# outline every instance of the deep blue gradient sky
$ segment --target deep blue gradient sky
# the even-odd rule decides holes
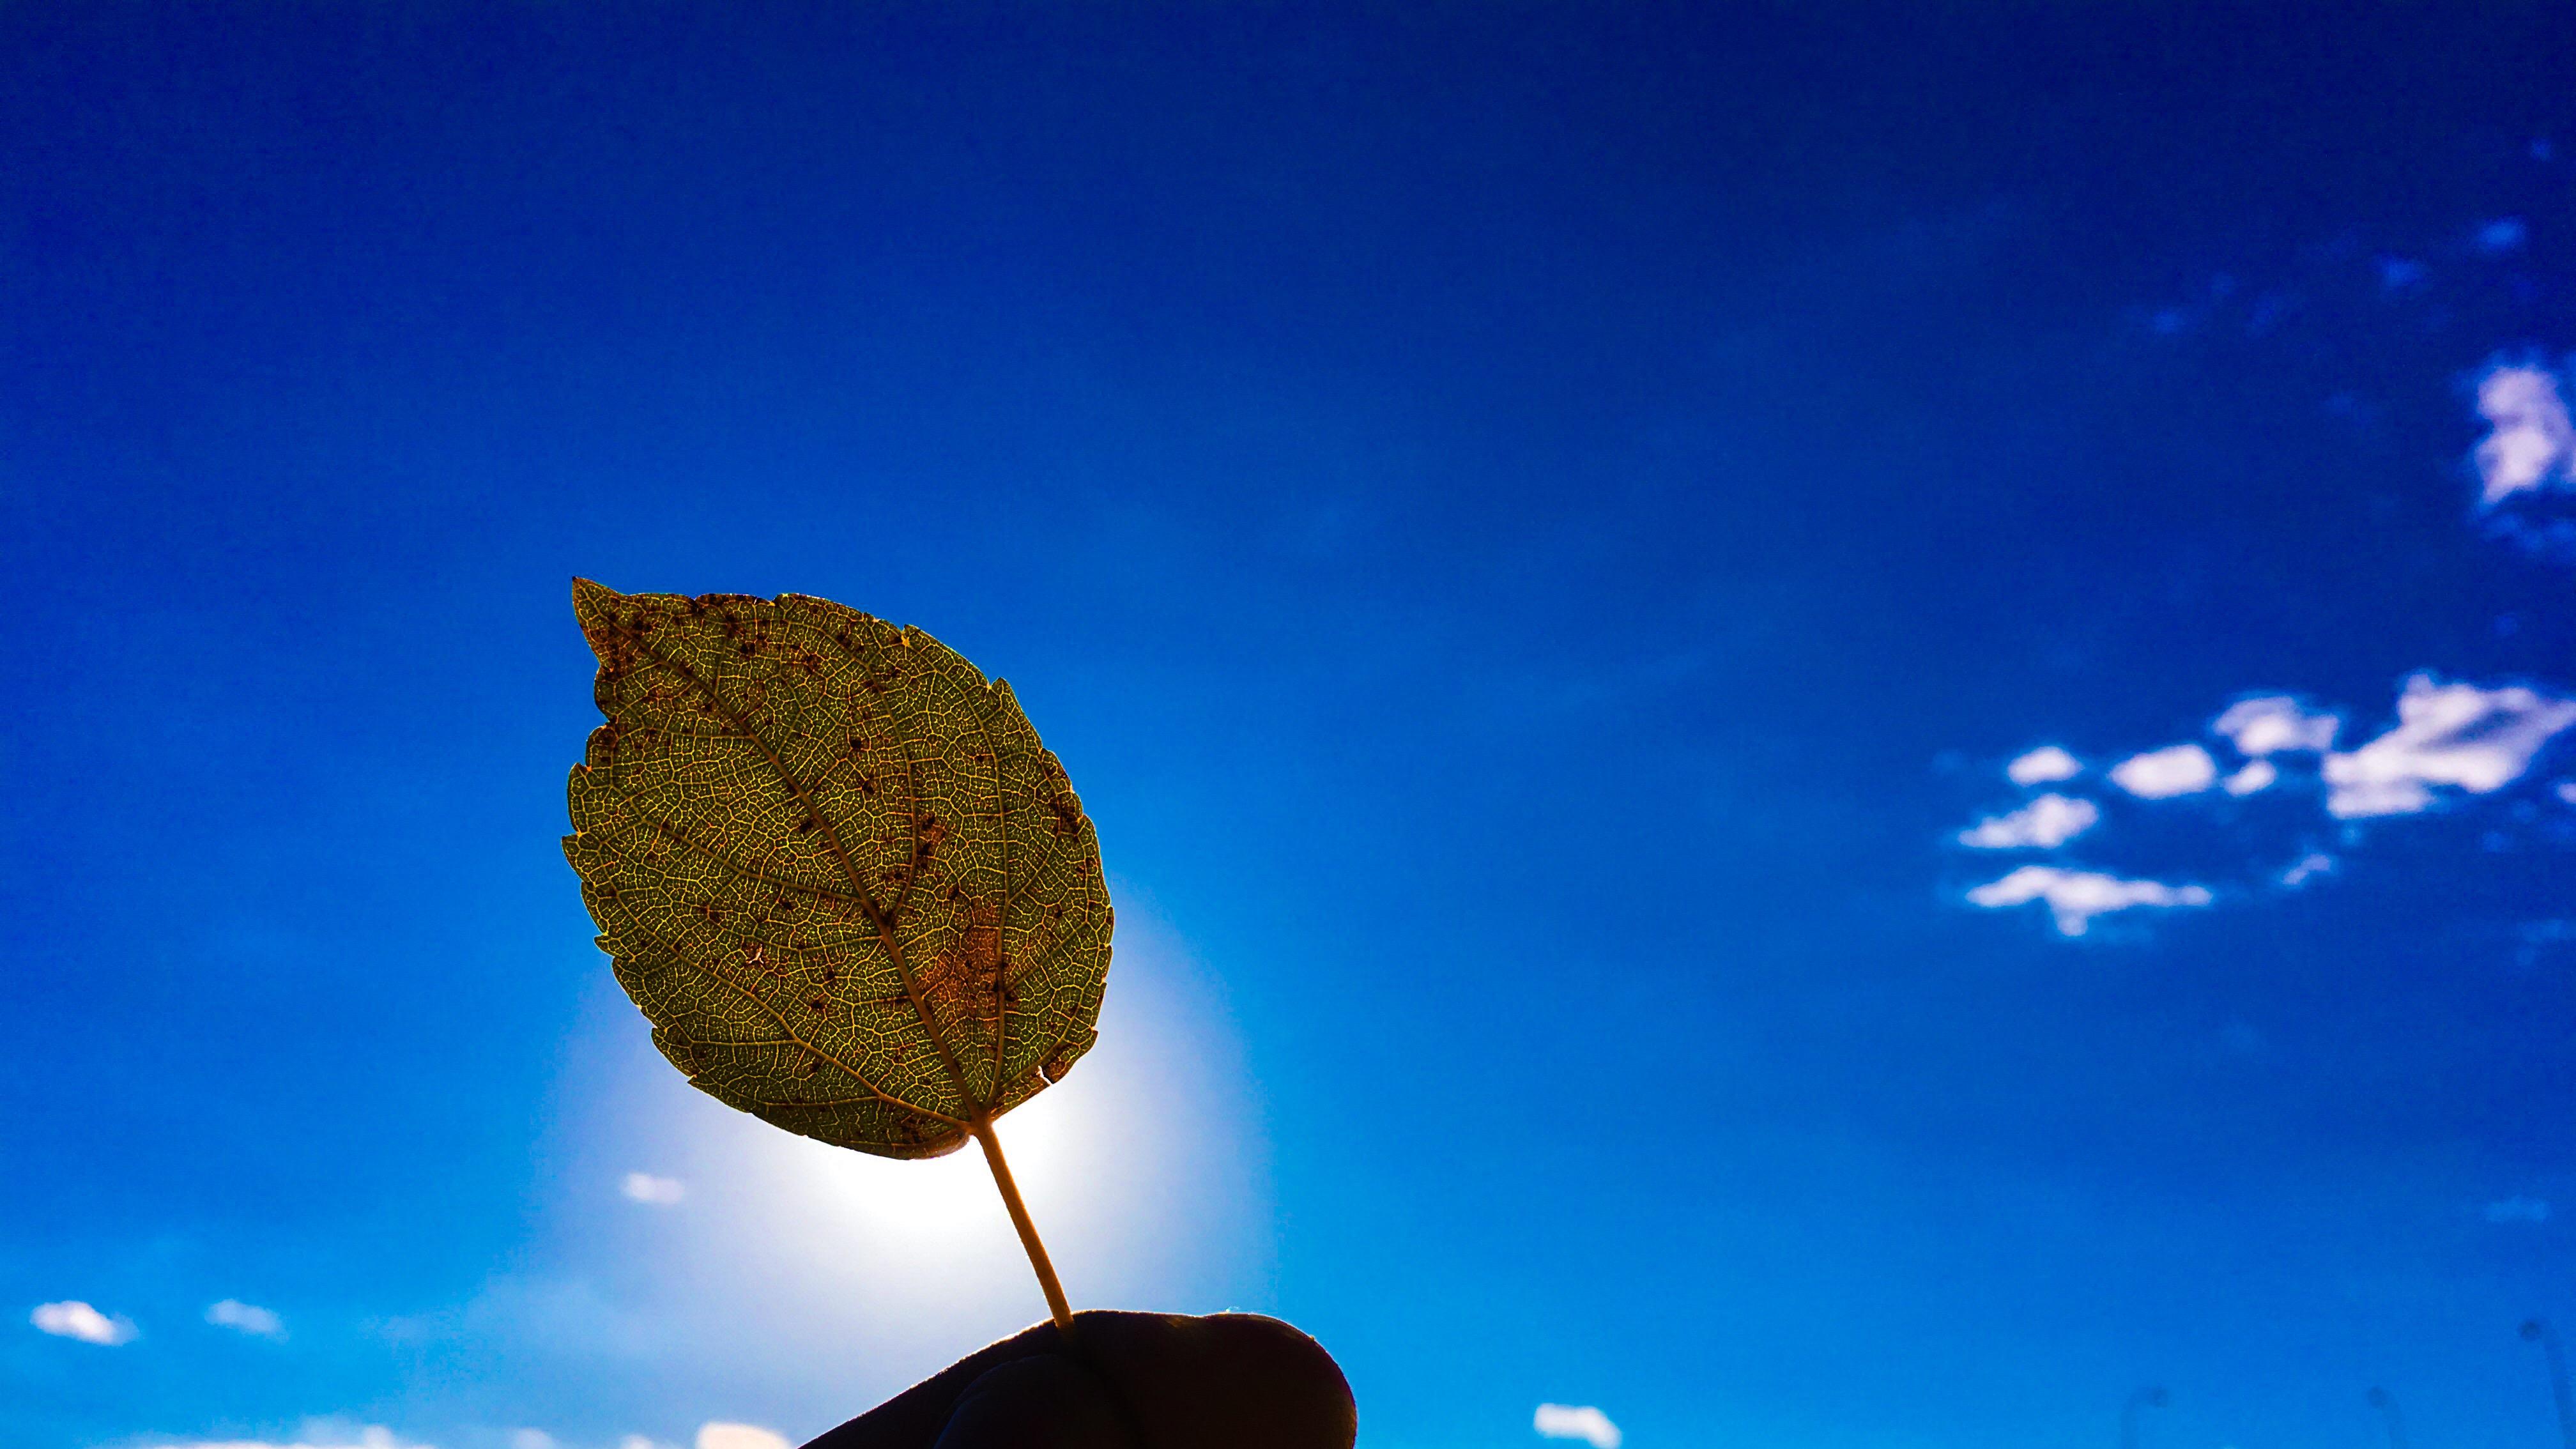
[[[2391,730],[2405,681],[2576,693],[2576,571],[2528,538],[2576,473],[2479,510],[2480,380],[2559,375],[2576,335],[2576,39],[2553,6],[2272,7],[1492,6],[30,6],[0,8],[0,657],[0,940],[0,1440],[17,1447],[348,1442],[366,1424],[438,1449],[686,1443],[711,1419],[807,1436],[1043,1310],[999,1218],[908,1210],[912,1166],[850,1183],[686,1092],[614,989],[560,851],[564,777],[596,715],[567,587],[820,594],[931,632],[1011,683],[1096,818],[1122,921],[1101,1052],[1029,1112],[1034,1207],[1079,1305],[1275,1311],[1316,1333],[1349,1370],[1369,1449],[1531,1445],[1537,1404],[1597,1405],[1634,1445],[2108,1446],[2124,1397],[2162,1383],[2147,1449],[2316,1449],[2382,1442],[2365,1390],[2390,1389],[2423,1444],[2545,1445],[2558,1430],[2524,1315],[2576,1316],[2576,805],[2552,790],[2576,765],[2551,729],[2489,790],[2436,786],[2426,808],[2338,817],[2310,752],[2262,791],[2139,798],[2107,768],[2185,742],[2242,765],[2210,723],[2233,699],[2282,693],[2341,718],[2341,752]],[[1980,910],[1967,893],[2030,864],[2209,891],[2208,904],[2108,911],[2068,936],[2040,905]],[[2100,821],[2057,849],[1972,850],[1959,832],[2034,799],[2006,763],[2054,743],[2086,766],[2054,788]],[[133,1329],[121,1344],[38,1331],[37,1306],[76,1301]],[[206,1323],[219,1299],[273,1311],[282,1337]],[[632,1171],[683,1184],[676,1204],[622,1196]]]

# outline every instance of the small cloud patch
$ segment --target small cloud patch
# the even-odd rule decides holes
[[[1597,1449],[1618,1449],[1623,1437],[1615,1424],[1597,1407],[1542,1404],[1536,1410],[1533,1422],[1536,1432],[1546,1438],[1585,1440]]]
[[[204,1315],[206,1323],[231,1328],[246,1334],[281,1339],[286,1336],[281,1317],[271,1310],[227,1298],[209,1306]]]
[[[2071,937],[2085,934],[2093,916],[2140,907],[2166,908],[2209,905],[2214,898],[2208,888],[2191,884],[2178,886],[2151,880],[2125,880],[2104,873],[2069,870],[2051,866],[2030,865],[2019,868],[2000,879],[1967,892],[1966,899],[1973,905],[1997,910],[2036,901],[2047,903],[2060,933]]]
[[[2279,777],[2278,769],[2267,760],[2257,759],[2250,762],[2223,780],[2222,786],[2228,794],[2240,797],[2258,792],[2276,783]]]
[[[2336,861],[2326,854],[2311,852],[2285,870],[2278,879],[2284,887],[2296,889],[2313,877],[2330,874],[2336,869]]]
[[[2294,698],[2284,695],[2243,699],[2227,708],[2210,725],[2212,731],[2231,740],[2240,754],[2257,759],[2284,750],[2322,752],[2331,748],[2341,723],[2340,717],[2330,712],[2310,712]]]
[[[695,1441],[695,1449],[791,1449],[789,1441],[774,1431],[751,1425],[727,1422],[708,1422],[699,1429]]]
[[[685,1197],[685,1186],[680,1180],[641,1172],[629,1172],[622,1178],[621,1193],[631,1201],[660,1206],[674,1205]]]
[[[1961,843],[1978,849],[2053,848],[2094,826],[2100,818],[2099,807],[2091,801],[2050,793],[2041,795],[2022,808],[2002,816],[1988,818],[1958,836]]]
[[[2350,753],[2326,755],[2322,773],[2330,789],[2326,808],[2337,817],[2347,819],[2422,812],[2435,804],[2434,786],[2452,786],[2471,794],[2487,794],[2518,778],[2547,740],[2576,722],[2576,703],[2516,685],[2487,690],[2466,683],[2436,684],[2429,675],[2412,676],[2397,702],[2399,725]]]
[[[85,1301],[67,1300],[41,1304],[31,1312],[30,1321],[36,1328],[48,1334],[104,1346],[114,1346],[133,1341],[138,1335],[134,1324],[121,1316],[110,1318]]]
[[[2127,792],[2142,799],[2162,799],[2204,791],[2217,781],[2216,765],[2205,749],[2196,744],[2181,744],[2132,756],[2111,770],[2112,781]]]
[[[2013,759],[2007,766],[2006,773],[2013,783],[2024,786],[2046,783],[2072,778],[2081,772],[2082,764],[2070,753],[2057,745],[2045,745]]]
[[[2477,411],[2491,426],[2490,434],[2477,445],[2473,456],[2482,485],[2481,504],[2490,508],[2515,495],[2529,490],[2576,485],[2576,427],[2561,391],[2559,378],[2546,368],[2528,366],[2497,366],[2488,371],[2477,388]]]

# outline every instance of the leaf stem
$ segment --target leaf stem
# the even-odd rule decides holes
[[[971,1124],[972,1132],[983,1151],[1009,1215],[1038,1278],[1058,1333],[1070,1344],[1074,1337],[1074,1327],[1068,1301],[1007,1165],[990,1119],[979,1114]]]

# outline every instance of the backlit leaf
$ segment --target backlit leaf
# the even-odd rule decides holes
[[[576,616],[600,663],[595,696],[605,717],[571,778],[569,856],[620,983],[652,1022],[655,1045],[702,1090],[793,1132],[887,1157],[937,1156],[1060,1077],[1092,1042],[1109,960],[1112,917],[1094,831],[1056,758],[1043,747],[1008,688],[929,636],[814,597],[622,595],[586,580],[574,584]]]

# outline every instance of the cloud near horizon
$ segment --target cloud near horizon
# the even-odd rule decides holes
[[[1568,1406],[1549,1403],[1540,1405],[1535,1412],[1533,1423],[1536,1432],[1544,1437],[1585,1440],[1597,1449],[1617,1449],[1622,1441],[1622,1433],[1599,1408],[1590,1406]]]
[[[240,1440],[153,1441],[149,1449],[436,1449],[432,1445],[401,1439],[385,1426],[371,1425],[350,1429],[321,1424],[308,1426],[291,1442]]]
[[[139,1335],[135,1325],[121,1316],[110,1318],[83,1300],[67,1300],[40,1304],[30,1313],[30,1323],[47,1334],[104,1346],[118,1346],[132,1341]]]
[[[711,1421],[701,1426],[695,1438],[695,1449],[793,1449],[788,1440],[778,1433],[761,1427],[737,1423]]]

